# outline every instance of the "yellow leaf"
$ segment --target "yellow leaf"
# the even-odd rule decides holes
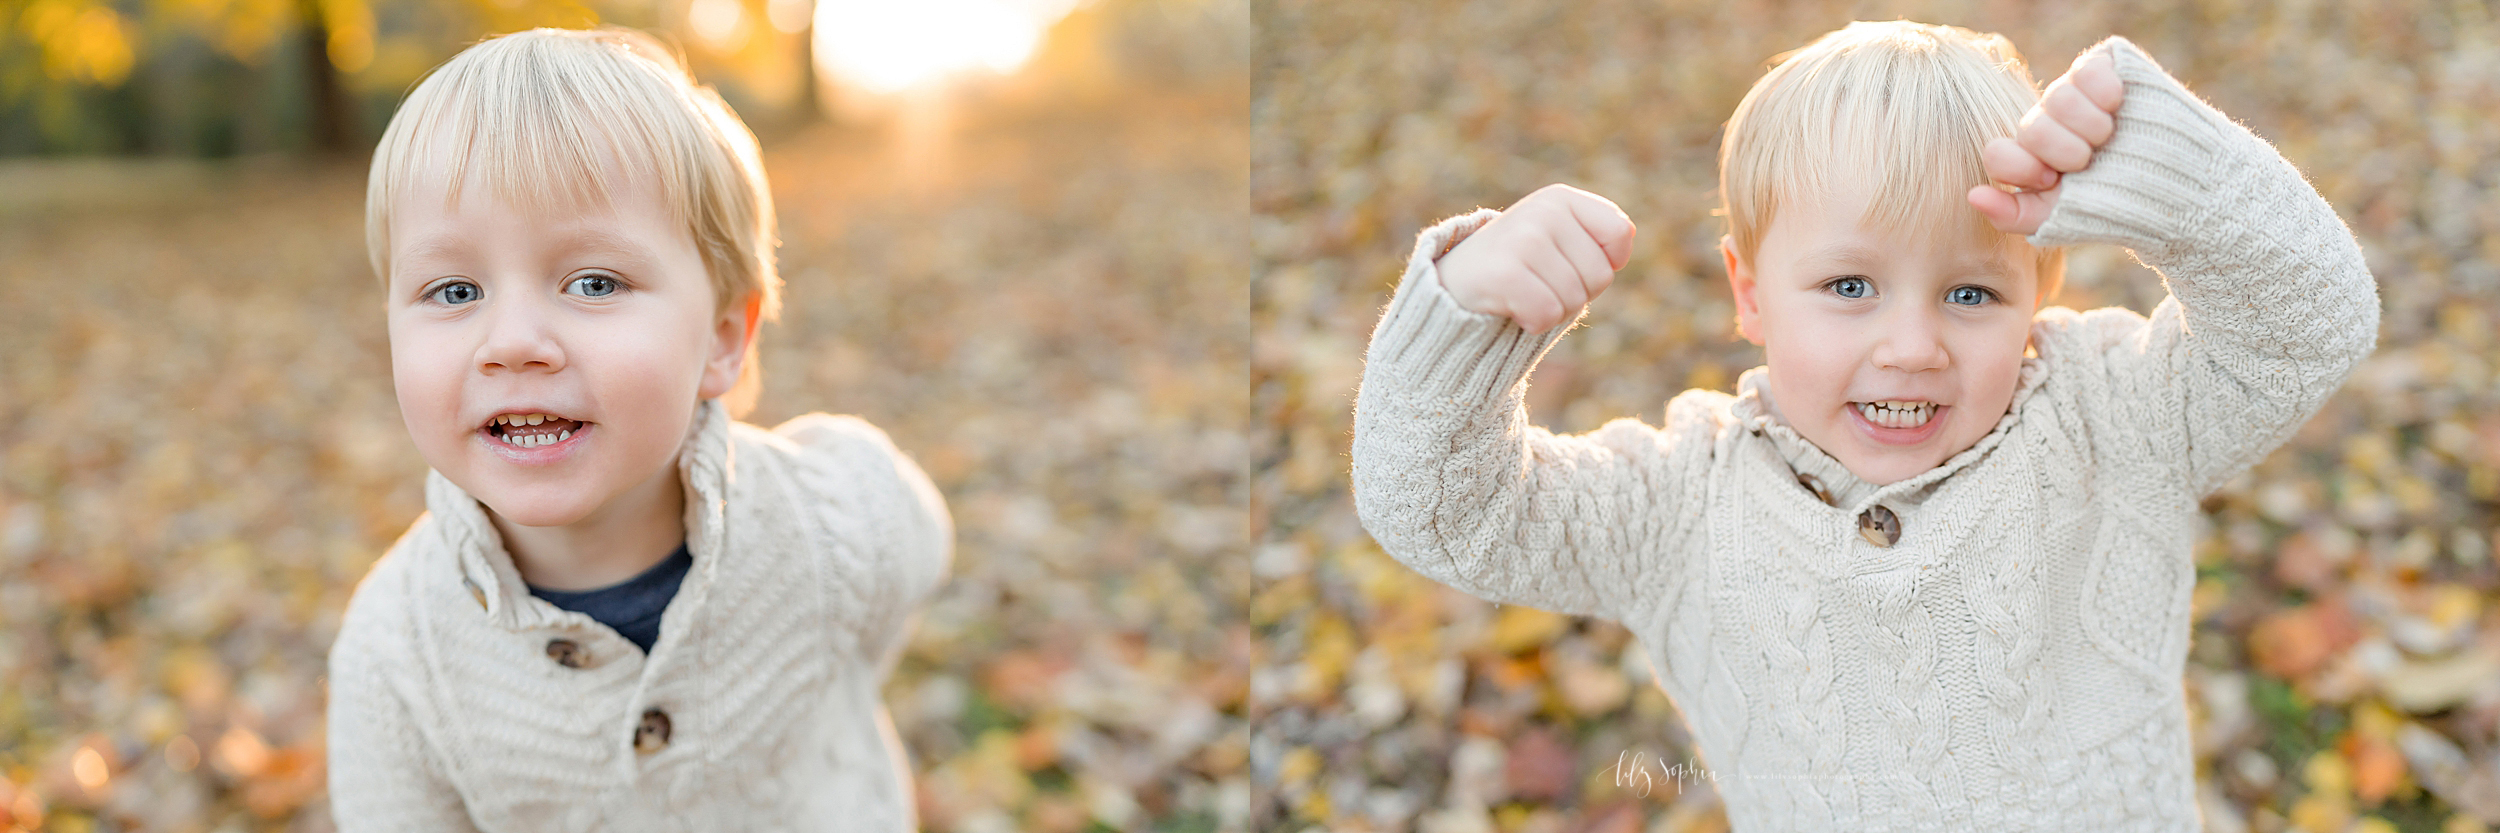
[[[1343,618],[1332,613],[1323,612],[1313,615],[1295,688],[1295,695],[1306,702],[1320,700],[1330,695],[1341,685],[1344,672],[1358,648],[1352,629]]]
[[[2296,801],[2290,811],[2289,820],[2294,828],[2309,833],[2340,833],[2350,823],[2352,816],[2349,799],[2339,794],[2313,793]]]
[[[1505,606],[1484,639],[1485,646],[1503,654],[1514,654],[1547,644],[1569,627],[1567,617],[1537,609],[1517,606]]]
[[[1279,765],[1277,778],[1280,785],[1299,786],[1309,782],[1320,770],[1322,759],[1316,751],[1308,747],[1295,747],[1285,754]]]
[[[2321,750],[2310,757],[2304,766],[2303,781],[2314,793],[2340,795],[2349,794],[2352,778],[2350,765],[2341,755],[2331,750]]]

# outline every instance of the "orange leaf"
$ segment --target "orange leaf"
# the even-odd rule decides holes
[[[2345,736],[2341,744],[2342,750],[2351,763],[2353,793],[2364,806],[2378,806],[2397,789],[2406,774],[2406,765],[2399,751],[2386,739],[2352,733]]]

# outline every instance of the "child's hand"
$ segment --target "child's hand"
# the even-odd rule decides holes
[[[1610,285],[1615,271],[1625,266],[1636,228],[1616,205],[1602,196],[1557,183],[1539,189],[1506,209],[1503,214],[1466,238],[1437,262],[1443,288],[1460,306],[1473,312],[1508,317],[1530,333],[1541,333],[1568,320]]]
[[[2080,171],[2089,165],[2096,150],[2110,139],[2114,129],[2114,114],[2123,100],[2124,88],[2107,45],[2088,50],[2076,60],[2068,72],[2050,84],[2039,102],[2024,115],[2014,137],[1993,139],[1983,150],[1983,168],[1995,182],[2025,190],[2010,193],[1991,185],[1974,186],[1967,199],[2000,231],[2029,235],[2037,230],[2054,207],[2062,174]]]

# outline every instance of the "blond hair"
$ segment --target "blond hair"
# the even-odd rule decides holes
[[[390,220],[396,194],[410,193],[423,178],[448,186],[447,200],[456,201],[467,175],[477,173],[496,199],[518,206],[556,210],[607,203],[620,186],[645,178],[656,182],[672,218],[687,225],[709,277],[719,312],[758,302],[762,321],[778,312],[780,280],[776,272],[774,208],[755,137],[713,90],[696,84],[679,59],[650,35],[621,27],[586,30],[538,29],[485,39],[436,68],[412,90],[387,127],[373,157],[366,204],[367,249],[377,276],[388,281]],[[733,415],[748,411],[760,390],[761,370],[751,340],[741,377],[727,397]]]
[[[1966,200],[1970,187],[1990,183],[1981,162],[1982,147],[1993,138],[2012,135],[2022,115],[2039,100],[2039,92],[2021,56],[2004,36],[1932,24],[1860,21],[1823,36],[1803,48],[1775,58],[1773,67],[1750,89],[1728,122],[1720,163],[1723,209],[1737,253],[1750,262],[1780,206],[1824,197],[1847,176],[1872,176],[1871,198],[1863,222],[1890,231],[1963,231],[1985,240],[2002,236]],[[2063,249],[2038,249],[2039,297],[2044,303],[2062,283]]]

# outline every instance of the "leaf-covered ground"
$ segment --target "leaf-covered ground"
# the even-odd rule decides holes
[[[766,142],[780,212],[788,308],[762,338],[767,390],[751,421],[768,425],[809,410],[856,413],[882,427],[931,474],[949,501],[959,537],[953,576],[929,606],[885,695],[916,769],[924,826],[941,831],[1206,830],[1241,825],[1251,802],[1242,707],[1249,661],[1244,533],[1246,94],[1237,68],[1210,81],[1128,84],[1114,77],[999,85],[937,120],[821,127]],[[18,163],[0,175],[0,691],[0,830],[324,830],[323,659],[357,579],[420,511],[423,464],[402,430],[388,375],[388,345],[362,242],[362,164],[325,167]]]
[[[1532,418],[1559,431],[1582,431],[1627,414],[1657,423],[1665,400],[1687,387],[1727,388],[1761,353],[1734,337],[1713,209],[1718,128],[1770,58],[1854,19],[1908,18],[2007,33],[2045,82],[2101,36],[2126,34],[2214,104],[2270,139],[2305,172],[2361,238],[2386,306],[2380,349],[2290,445],[2206,502],[2188,675],[2200,798],[2209,830],[2476,831],[2500,824],[2500,393],[2500,119],[2500,22],[2489,5],[2421,0],[2357,5],[2225,0],[2180,3],[1440,2],[1365,4],[1278,0],[1259,4],[1252,107],[1254,515],[1252,623],[1265,660],[1252,682],[1253,767],[1262,785],[1253,826],[1292,831],[1723,831],[1726,819],[1707,781],[1670,782],[1662,770],[1693,759],[1689,739],[1628,634],[1617,625],[1487,604],[1419,577],[1385,557],[1352,516],[1346,476],[1351,404],[1364,345],[1419,227],[1478,205],[1502,205],[1547,182],[1568,181],[1614,198],[1642,227],[1634,258],[1586,321],[1541,364],[1530,390]],[[2116,250],[2075,250],[2061,304],[2149,309],[2163,293],[2156,278]],[[1624,770],[1650,772],[1647,786],[1617,784]]]

